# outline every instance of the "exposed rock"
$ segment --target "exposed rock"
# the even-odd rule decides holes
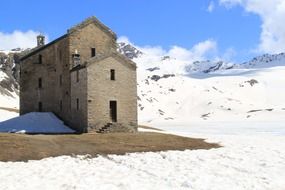
[[[122,43],[118,43],[118,51],[122,54],[129,58],[130,59],[138,58],[139,56],[143,54],[142,52],[133,46],[129,44],[121,42]]]
[[[254,79],[252,79],[250,80],[245,82],[245,83],[249,83],[251,86],[255,86],[253,85],[258,84],[258,81]]]
[[[175,75],[173,74],[165,74],[162,76],[157,75],[153,75],[149,78],[152,80],[157,81],[164,78],[175,77]]]
[[[164,61],[165,60],[169,60],[170,58],[170,56],[163,56],[161,60]]]
[[[156,70],[160,70],[160,68],[156,67],[152,68],[145,69],[151,72],[155,71]]]
[[[152,77],[151,75],[151,80],[157,81],[161,79],[162,78],[158,75],[153,75]]]

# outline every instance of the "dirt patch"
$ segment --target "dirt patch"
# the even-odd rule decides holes
[[[9,111],[12,112],[19,113],[19,109],[13,108],[0,107],[1,110]]]
[[[112,154],[117,154],[122,155],[127,153],[140,152],[152,152],[172,150],[184,150],[188,149],[192,150],[199,149],[203,149],[220,148],[219,144],[205,142],[203,139],[196,139],[183,137],[172,135],[156,133],[135,133],[97,134],[67,135],[32,135],[10,134],[0,134],[0,161],[18,161],[39,160],[48,157],[53,157],[65,155],[84,155],[89,154],[92,156]]]
[[[158,131],[163,131],[163,130],[152,127],[147,126],[139,125],[139,128],[148,129]]]

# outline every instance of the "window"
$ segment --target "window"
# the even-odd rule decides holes
[[[115,71],[116,70],[112,69],[110,71],[110,78],[111,80],[115,80]]]
[[[62,85],[62,75],[60,75],[59,78],[59,83],[61,87]]]
[[[91,57],[95,57],[96,55],[96,48],[91,48]]]
[[[79,54],[75,53],[77,54],[72,54],[73,66],[73,67],[77,67],[75,66],[80,65],[81,61],[80,54]]]
[[[79,70],[77,70],[76,73],[76,82],[79,82]]]
[[[62,111],[62,100],[60,100],[60,111]]]
[[[79,110],[79,99],[77,97],[76,102],[76,109]]]
[[[38,105],[38,111],[41,112],[42,112],[42,102],[39,102]]]
[[[110,107],[110,118],[112,122],[117,122],[117,101],[110,101],[109,105]]]
[[[39,64],[42,64],[42,56],[43,55],[39,54],[38,59]]]
[[[42,78],[39,78],[38,81],[38,88],[41,89],[42,87]]]

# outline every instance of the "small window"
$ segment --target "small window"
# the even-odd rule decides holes
[[[96,48],[91,48],[91,57],[95,57],[96,55]]]
[[[61,87],[62,85],[62,75],[60,75],[59,78],[59,83]]]
[[[79,99],[77,97],[76,102],[76,109],[79,110]]]
[[[79,82],[79,70],[77,70],[76,73],[76,82]]]
[[[38,102],[38,112],[42,112],[42,102]]]
[[[116,70],[112,69],[110,71],[110,78],[111,80],[115,80],[115,71]]]
[[[38,88],[41,89],[42,87],[42,78],[38,78]]]
[[[62,100],[60,100],[60,111],[62,111]]]
[[[39,54],[38,59],[39,64],[42,64],[42,56],[43,55]]]

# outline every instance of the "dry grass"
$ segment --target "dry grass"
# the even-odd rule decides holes
[[[163,131],[163,130],[152,127],[141,125],[139,125],[139,128],[148,129],[158,131]]]
[[[101,134],[64,135],[31,135],[9,134],[0,133],[0,161],[16,161],[39,160],[48,157],[52,157],[64,155],[82,155],[89,154],[93,156],[111,154],[119,154],[119,155],[136,152],[151,152],[172,150],[199,149],[204,149],[219,148],[220,145],[211,143],[207,143],[202,139],[196,139],[183,137],[172,135],[156,133],[135,133],[131,134],[127,133]]]
[[[19,109],[13,108],[0,107],[0,109],[7,111],[18,113],[19,113]]]

